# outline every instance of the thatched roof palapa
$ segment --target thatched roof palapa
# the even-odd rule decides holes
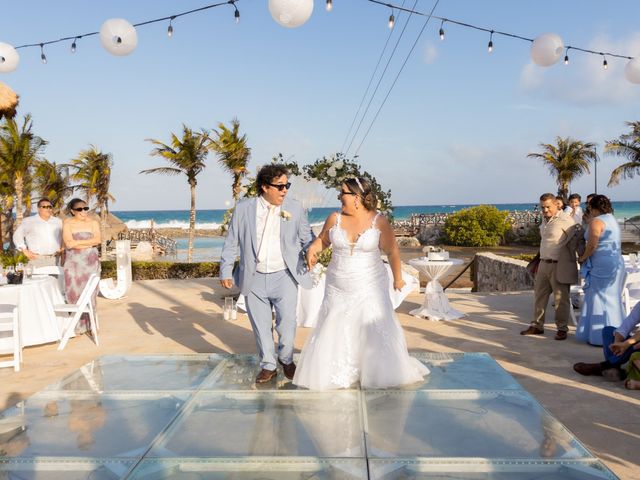
[[[13,118],[16,113],[16,108],[19,102],[19,96],[9,87],[5,83],[0,82],[0,120],[3,116],[7,118]]]

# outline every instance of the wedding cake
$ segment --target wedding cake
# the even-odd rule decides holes
[[[427,254],[427,260],[432,261],[448,261],[449,259],[449,252],[447,251],[441,250],[443,251],[429,251]]]

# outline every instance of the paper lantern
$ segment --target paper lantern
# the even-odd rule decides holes
[[[13,46],[9,44],[0,42],[0,73],[9,73],[13,71],[17,68],[19,61],[19,56],[17,52]]]
[[[540,66],[546,67],[554,64],[561,58],[564,48],[563,40],[556,33],[547,33],[537,37],[532,44],[530,53],[533,62]]]
[[[313,9],[313,0],[269,0],[269,10],[274,20],[283,27],[292,28],[298,27],[305,23],[311,16]]]
[[[109,53],[119,56],[124,56],[129,54],[137,47],[137,34],[135,28],[125,19],[110,19],[104,22],[100,30],[100,37],[102,45]]]
[[[625,76],[629,82],[636,84],[640,84],[640,57],[635,57],[628,62],[625,68]]]

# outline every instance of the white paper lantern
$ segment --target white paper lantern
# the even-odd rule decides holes
[[[550,66],[556,63],[561,57],[564,49],[564,45],[561,37],[554,33],[547,33],[537,37],[532,44],[530,53],[533,62],[540,66]]]
[[[305,23],[311,16],[313,9],[313,0],[269,0],[269,10],[274,20],[283,27],[292,28],[298,27]]]
[[[102,45],[109,53],[119,56],[124,56],[129,54],[137,47],[137,34],[134,26],[125,20],[116,18],[117,19],[110,19],[104,22],[100,30],[100,37]]]
[[[626,64],[625,71],[625,76],[629,82],[636,84],[640,84],[640,57],[635,57]]]
[[[19,56],[17,52],[13,46],[9,44],[0,42],[0,73],[8,73],[13,71],[17,68],[19,61]]]

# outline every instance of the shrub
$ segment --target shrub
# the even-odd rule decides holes
[[[132,264],[132,274],[133,280],[172,279],[185,279],[211,277],[215,277],[219,276],[219,263],[215,262],[187,263],[165,262],[150,262],[134,261]],[[116,261],[101,261],[102,271],[101,278],[117,278]]]
[[[508,212],[498,210],[495,206],[482,205],[464,209],[448,216],[443,229],[444,242],[450,245],[478,247],[484,247],[497,246],[503,241],[506,234],[511,227],[510,221],[508,218]]]

